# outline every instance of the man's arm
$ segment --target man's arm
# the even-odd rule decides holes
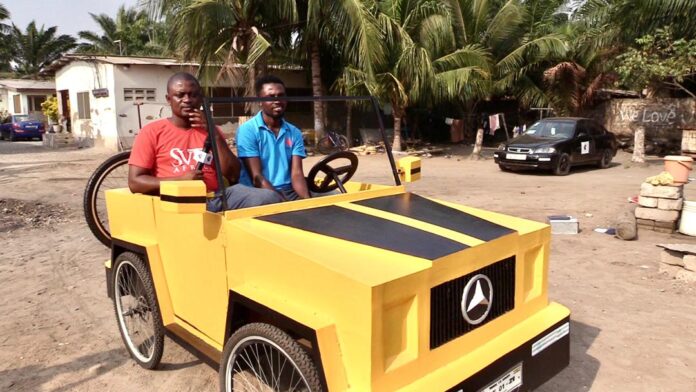
[[[291,163],[291,180],[292,186],[294,190],[300,198],[304,199],[310,197],[305,176],[303,171],[302,158],[301,156],[293,155]]]
[[[261,162],[259,157],[248,157],[246,158],[242,158],[246,169],[252,181],[254,187],[261,188],[269,189],[275,191],[275,189],[271,183],[263,176]]]
[[[190,171],[181,176],[175,177],[158,178],[152,175],[150,169],[140,167],[133,165],[129,165],[128,182],[129,189],[134,193],[139,193],[155,195],[159,194],[160,186],[160,181],[183,180],[203,180],[202,171]]]
[[[229,148],[221,132],[217,128],[215,133],[217,138],[216,142],[218,157],[219,157],[223,176],[232,184],[238,183],[240,173],[241,165],[238,159]],[[201,128],[208,131],[205,113],[198,109],[196,109],[189,114],[189,120],[192,128]]]

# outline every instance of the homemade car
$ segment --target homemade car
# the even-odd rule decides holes
[[[159,197],[132,193],[127,189],[108,190],[105,195],[112,238],[112,258],[105,263],[108,294],[113,300],[118,326],[131,357],[144,368],[156,368],[162,356],[165,333],[213,364],[219,364],[221,391],[394,391],[524,391],[535,388],[566,367],[569,361],[569,309],[548,300],[548,273],[550,234],[549,225],[420,196],[407,191],[401,183],[421,178],[421,159],[408,156],[395,163],[388,143],[384,143],[396,185],[380,185],[350,181],[358,166],[358,158],[347,150],[324,157],[309,172],[308,184],[314,192],[339,191],[332,195],[220,213],[206,212],[206,188],[202,181],[163,181]],[[209,102],[248,102],[250,98],[206,99],[206,115],[210,117]],[[360,99],[286,97],[288,101]],[[213,153],[213,161],[219,169],[219,158]]]
[[[584,118],[547,118],[537,122],[527,129],[525,133],[499,146],[498,150],[494,154],[495,163],[499,165],[501,170],[522,169],[539,169],[550,170],[557,175],[568,175],[572,166],[594,164],[601,168],[607,168],[616,154],[618,145],[615,135],[593,120]]]
[[[9,115],[0,125],[0,139],[3,139],[13,141],[20,139],[30,139],[37,138],[41,140],[45,131],[44,123],[39,119],[32,116],[24,114],[25,115]]]

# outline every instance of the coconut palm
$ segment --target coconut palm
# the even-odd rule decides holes
[[[272,49],[281,48],[290,40],[290,29],[280,29],[284,35],[283,39],[278,36],[278,27],[286,27],[297,22],[297,12],[294,0],[278,0],[274,1],[258,0],[145,0],[152,15],[165,19],[165,23],[171,27],[171,44],[183,59],[200,62],[199,74],[206,80],[218,79],[225,75],[235,78],[243,78],[249,87],[256,76],[257,68]],[[240,63],[246,67],[240,68]]]
[[[10,40],[9,35],[11,31],[10,26],[1,21],[9,19],[10,14],[6,7],[2,4],[0,4],[0,71],[7,71],[10,69],[11,51]]]
[[[154,43],[153,32],[158,28],[158,24],[150,19],[146,11],[139,11],[134,8],[126,8],[122,6],[118,9],[115,19],[105,14],[89,14],[101,29],[100,33],[89,31],[82,31],[78,33],[79,38],[85,41],[79,44],[77,51],[83,53],[92,53],[122,55],[152,55],[163,54],[161,48]]]
[[[299,0],[297,4],[301,15],[306,15],[306,23],[297,30],[297,37],[296,46],[300,55],[299,60],[304,63],[303,57],[309,58],[313,92],[315,96],[326,95],[322,75],[321,52],[328,53],[332,56],[340,58],[346,62],[356,64],[363,69],[370,69],[373,64],[379,62],[383,54],[383,50],[379,40],[380,34],[373,13],[375,2],[370,0]],[[326,110],[322,102],[314,101],[315,134],[318,139],[323,135]]]
[[[56,35],[57,27],[53,26],[45,29],[43,25],[38,30],[34,21],[29,23],[24,32],[20,30],[17,26],[13,24],[10,36],[13,55],[13,61],[17,64],[13,67],[13,71],[22,76],[31,77],[38,77],[40,70],[45,66],[57,59],[63,54],[76,46],[75,39],[68,35]]]
[[[390,0],[378,2],[379,12],[377,17],[385,46],[385,54],[382,62],[372,64],[371,69],[362,69],[356,66],[347,67],[340,85],[349,91],[363,90],[378,97],[383,103],[391,106],[394,122],[394,138],[392,148],[397,151],[401,151],[401,120],[407,108],[413,105],[426,105],[451,99],[459,94],[480,94],[480,87],[489,76],[487,53],[477,46],[473,45],[456,48],[450,13],[441,1],[433,0],[412,1],[406,0]]]

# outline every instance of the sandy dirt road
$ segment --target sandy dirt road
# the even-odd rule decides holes
[[[569,177],[556,177],[545,174],[501,173],[491,159],[473,162],[465,158],[466,149],[452,146],[449,155],[424,159],[423,180],[410,186],[412,192],[540,221],[550,214],[569,214],[580,218],[582,233],[571,236],[555,236],[552,241],[550,276],[550,298],[571,308],[571,366],[539,390],[544,391],[696,391],[696,285],[672,280],[658,273],[659,250],[656,243],[695,241],[684,236],[642,232],[638,241],[626,242],[592,231],[596,227],[608,227],[620,211],[628,207],[627,197],[636,195],[643,178],[661,172],[661,161],[654,159],[646,168],[628,165],[629,156],[621,152],[610,169],[602,170],[574,170]],[[112,305],[106,295],[103,262],[110,252],[92,237],[82,219],[82,192],[88,175],[109,154],[96,150],[46,151],[35,142],[0,143],[0,391],[218,391],[216,371],[168,339],[160,370],[144,371],[128,358],[117,329]],[[385,155],[361,157],[357,178],[368,181],[391,183]],[[306,171],[317,158],[307,158]]]

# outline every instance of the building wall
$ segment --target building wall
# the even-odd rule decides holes
[[[114,80],[112,65],[80,61],[69,64],[57,72],[55,79],[57,91],[68,90],[69,94],[70,110],[69,116],[71,123],[71,129],[75,137],[81,140],[115,149],[118,145],[116,126],[113,90]],[[88,92],[88,98],[90,109],[86,119],[79,119],[78,93]],[[107,88],[109,92],[109,97],[95,98],[92,93],[93,89]]]
[[[604,124],[607,129],[621,136],[632,136],[636,125],[645,127],[647,138],[651,140],[660,139],[671,141],[680,141],[683,129],[696,129],[696,99],[660,98],[653,99],[613,99],[602,104],[590,115]]]

